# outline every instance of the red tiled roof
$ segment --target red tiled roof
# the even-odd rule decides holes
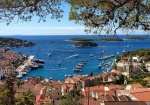
[[[108,84],[108,88],[111,90],[118,89],[122,89],[124,88],[120,85],[117,85],[111,84],[109,86]]]
[[[111,102],[113,101],[108,102],[110,101],[106,101],[105,100],[104,105],[148,105],[144,102],[136,101],[117,101]]]
[[[142,85],[138,83],[133,83],[135,84],[130,84],[132,87],[137,88],[143,88],[143,86]]]
[[[121,90],[128,93],[139,93],[146,92],[150,92],[150,89],[146,88],[142,88],[140,89],[128,90]]]
[[[72,78],[68,77],[67,78],[65,81],[70,82],[73,80]]]
[[[87,87],[86,86],[85,91],[88,91],[88,88],[91,92],[92,91],[104,90],[104,86],[92,86],[94,87],[89,87],[91,88]]]
[[[150,89],[145,88],[141,88],[141,89],[127,90],[124,90],[124,92],[129,93],[132,95],[140,101],[150,101]]]
[[[89,98],[89,105],[100,105],[100,102],[99,101],[92,98]],[[88,105],[88,98],[86,97],[82,99],[81,98],[80,103],[83,105]]]
[[[100,91],[98,92],[98,96],[105,95],[115,95],[114,91],[112,90],[110,91]]]

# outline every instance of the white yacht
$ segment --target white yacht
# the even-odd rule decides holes
[[[93,57],[94,57],[94,54],[91,54],[88,56]]]

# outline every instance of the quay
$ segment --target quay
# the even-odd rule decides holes
[[[23,75],[28,75],[26,74],[32,70],[32,69],[36,69],[40,67],[43,67],[45,65],[42,63],[38,63],[34,62],[34,56],[28,56],[28,59],[24,61],[23,65],[20,65],[16,70],[17,74],[16,78],[22,78]]]

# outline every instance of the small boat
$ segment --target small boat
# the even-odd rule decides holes
[[[127,47],[131,47],[133,45],[127,45]]]
[[[43,67],[44,65],[45,64],[37,63],[38,67]]]
[[[105,50],[102,51],[103,53],[107,51]]]
[[[74,51],[72,50],[69,52],[74,53]]]
[[[22,75],[20,74],[15,77],[18,79],[22,78]]]
[[[121,51],[124,53],[125,51],[126,50]]]
[[[58,65],[61,65],[61,62],[57,62]]]
[[[48,56],[51,56],[51,53],[49,53]]]
[[[98,68],[101,68],[102,67],[100,63],[98,66]]]
[[[91,54],[88,56],[93,57],[94,57],[94,54]]]
[[[27,73],[25,72],[20,72],[21,75],[27,75]]]
[[[33,62],[40,63],[44,63],[44,60],[38,59],[34,59]]]
[[[83,64],[79,63],[78,62],[77,66],[85,66]]]
[[[81,61],[85,64],[87,64],[87,60],[85,60]]]
[[[73,70],[75,72],[81,72],[82,70],[82,68],[75,67]]]

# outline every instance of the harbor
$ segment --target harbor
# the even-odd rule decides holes
[[[44,66],[44,61],[42,60],[34,59],[34,56],[28,56],[27,60],[25,60],[23,64],[19,66],[16,70],[16,74],[17,72],[16,78],[19,78],[17,79],[21,78],[25,75],[27,75],[30,71]]]
[[[35,76],[37,77],[42,76],[46,78],[52,77],[54,79],[65,80],[65,75],[72,75],[76,74],[85,75],[92,71],[94,76],[100,73],[106,72],[112,70],[108,70],[109,68],[116,56],[119,56],[123,54],[123,50],[128,51],[137,49],[142,48],[148,48],[149,41],[134,41],[131,43],[131,40],[126,40],[123,42],[96,42],[100,45],[98,47],[88,48],[79,48],[73,47],[71,46],[75,43],[71,42],[66,42],[63,40],[69,39],[73,37],[84,37],[91,38],[91,36],[67,36],[63,35],[65,36],[35,36],[37,37],[29,36],[24,36],[20,38],[24,39],[37,43],[37,46],[30,47],[26,48],[19,48],[11,49],[15,52],[20,52],[25,55],[33,55],[35,59],[36,58],[41,59],[45,61],[43,67],[40,67],[35,70],[28,70],[30,71],[26,73],[28,74],[23,76],[22,77],[23,80],[27,78],[28,77]],[[84,65],[82,68],[82,72],[74,72],[74,68],[76,67],[78,63],[80,63]],[[126,47],[130,43],[133,45],[130,47]],[[103,58],[105,59],[100,60],[99,58]],[[110,57],[109,58],[110,55],[115,55]],[[38,53],[38,58],[37,55],[37,51]],[[14,37],[18,38],[15,36],[14,36]],[[53,43],[50,42],[54,41],[53,42]],[[105,55],[106,56],[106,60],[105,57]],[[111,64],[108,63],[111,62]]]

